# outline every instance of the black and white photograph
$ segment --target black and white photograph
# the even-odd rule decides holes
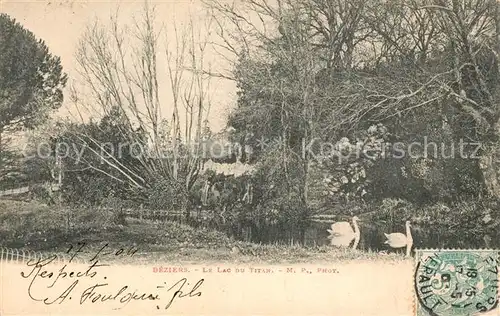
[[[403,269],[408,286],[387,270],[388,283],[409,293],[409,306],[396,304],[388,285],[379,284],[381,300],[392,301],[384,312],[354,305],[324,310],[316,305],[315,314],[374,315],[470,315],[498,310],[498,249],[500,245],[500,5],[497,0],[267,0],[15,1],[0,1],[0,253],[2,262],[17,264],[24,269],[12,279],[20,282],[24,296],[44,268],[57,274],[61,266],[48,267],[62,261],[68,275],[71,263],[83,264],[97,271],[101,263],[146,266],[151,274],[189,265],[214,264],[213,269],[234,273],[240,265],[285,276],[287,265],[321,264],[310,273],[320,275],[329,269],[332,287],[362,287],[370,277],[355,276],[372,270],[352,267],[363,262],[374,269]],[[98,293],[66,280],[66,292],[37,297],[29,290],[22,299],[59,304],[66,300],[94,301]],[[208,278],[188,281],[175,301],[197,302],[204,288],[217,287]],[[263,307],[248,314],[276,315],[275,311]],[[366,295],[353,289],[349,294],[353,303]],[[158,309],[177,304],[162,296]],[[213,306],[214,313],[229,314],[228,310]],[[422,308],[411,309],[414,295]],[[141,296],[140,300],[155,300],[155,294]],[[435,290],[428,299],[425,286]],[[50,314],[50,308],[33,314]],[[272,284],[270,275],[262,284]]]

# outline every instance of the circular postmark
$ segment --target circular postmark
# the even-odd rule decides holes
[[[417,315],[471,315],[489,311],[496,307],[498,299],[498,256],[496,252],[466,251],[450,251],[424,252],[419,255],[415,272],[415,290],[419,305]]]

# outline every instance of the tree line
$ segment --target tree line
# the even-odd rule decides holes
[[[164,23],[169,33],[158,27],[154,7],[146,3],[141,19],[132,25],[121,25],[115,15],[108,22],[91,24],[81,38],[75,54],[80,77],[69,90],[69,102],[79,110],[81,121],[64,122],[33,137],[77,143],[88,148],[83,164],[75,164],[75,158],[27,161],[23,165],[26,170],[39,170],[37,177],[53,178],[55,168],[64,169],[62,197],[68,202],[99,204],[106,200],[143,204],[152,201],[185,211],[210,204],[200,193],[218,186],[211,208],[217,213],[233,211],[235,220],[279,221],[303,227],[314,213],[341,212],[344,205],[361,205],[355,212],[366,212],[386,199],[400,199],[419,205],[442,203],[452,205],[465,199],[478,203],[486,199],[497,200],[500,196],[498,155],[500,126],[499,89],[500,17],[499,4],[493,0],[405,0],[401,1],[283,0],[247,0],[235,2],[204,0],[204,10],[208,13],[202,24],[190,22],[181,27],[173,23]],[[2,15],[2,28],[9,29],[15,36],[0,35],[0,41],[12,43],[0,52],[0,72],[5,79],[14,67],[25,67],[31,71],[17,71],[12,79],[0,81],[2,116],[0,135],[6,135],[8,129],[31,128],[46,120],[49,111],[60,106],[66,78],[56,57],[49,54],[45,46],[7,16]],[[252,149],[250,162],[257,170],[247,177],[222,177],[202,172],[204,160],[201,154],[183,155],[194,147],[196,153],[200,153],[199,143],[214,137],[209,127],[208,116],[211,107],[210,86],[216,77],[236,83],[237,97],[227,123],[229,140]],[[395,143],[404,147],[424,139],[450,147],[463,142],[482,144],[475,160],[471,158],[473,148],[465,148],[466,156],[425,155],[427,148],[416,148],[416,155],[394,159]],[[169,152],[168,158],[117,157],[101,145],[110,142],[115,144],[139,142],[155,153]],[[161,100],[161,71],[168,78],[169,100]],[[230,66],[214,68],[207,56],[209,52]],[[25,56],[33,65],[24,65],[12,56]],[[320,155],[322,144],[331,144],[328,155]],[[258,144],[263,139],[280,139],[263,147]],[[249,182],[252,188],[252,202],[241,198],[248,195]],[[19,45],[20,38],[31,46]],[[303,144],[313,144],[305,152]]]

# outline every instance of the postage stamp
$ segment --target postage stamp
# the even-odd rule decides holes
[[[416,253],[416,262],[414,280],[416,298],[415,307],[415,315],[419,316],[458,315],[473,315],[491,311],[497,307],[498,299],[498,250],[479,249],[475,250],[436,250],[432,249],[426,250],[418,249]]]

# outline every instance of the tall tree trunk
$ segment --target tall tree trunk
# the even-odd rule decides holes
[[[500,145],[498,140],[490,144],[486,145],[484,150],[479,160],[479,166],[482,173],[484,184],[487,194],[491,197],[496,198],[500,198]],[[493,132],[497,135],[496,139],[500,139],[500,122],[496,122]]]
[[[499,172],[500,170],[497,162],[500,157],[499,150],[489,149],[488,152],[483,155],[480,160],[480,166],[482,173],[485,188],[489,196],[496,198],[500,198],[500,191]]]

